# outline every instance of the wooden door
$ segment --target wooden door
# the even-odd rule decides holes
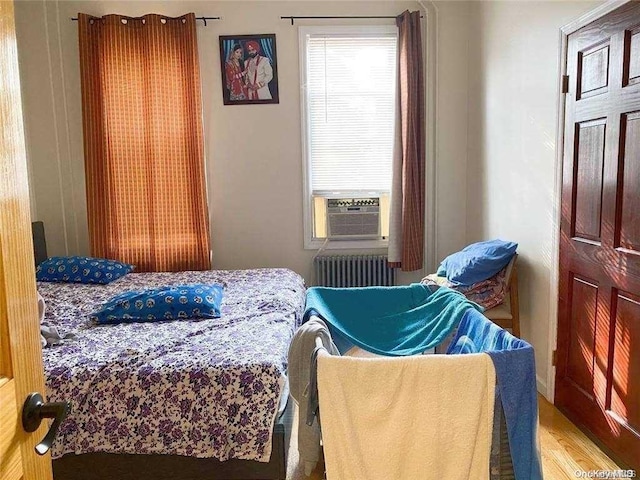
[[[560,290],[555,404],[576,423],[592,432],[619,462],[640,470],[640,3],[631,2],[569,36],[567,60],[569,91],[566,97],[560,253]]]
[[[46,456],[38,456],[34,450],[35,444],[46,434],[46,422],[33,434],[23,432],[21,418],[22,406],[29,392],[44,390],[42,359],[40,345],[30,220],[26,162],[13,9],[13,2],[0,1],[0,479],[5,480],[42,480],[52,478],[50,458]]]

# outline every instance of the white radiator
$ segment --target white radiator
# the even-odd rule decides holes
[[[395,285],[395,269],[388,267],[387,256],[379,255],[321,255],[314,259],[315,282],[317,286],[338,287],[391,286]]]

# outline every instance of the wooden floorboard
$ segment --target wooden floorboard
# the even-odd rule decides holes
[[[576,470],[590,471],[595,470],[616,470],[621,468],[604,453],[583,433],[556,408],[543,397],[539,395],[539,409],[540,427],[539,431],[543,472],[545,480],[576,480]],[[322,480],[322,469],[319,465],[308,480]]]
[[[540,436],[543,469],[546,479],[577,479],[575,472],[579,470],[589,471],[594,470],[616,470],[621,468],[604,453],[581,431],[572,423],[556,408],[541,396],[539,396]]]

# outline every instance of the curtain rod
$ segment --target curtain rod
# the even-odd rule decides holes
[[[196,17],[196,20],[201,20],[204,22],[204,26],[207,26],[207,20],[221,20],[221,17],[208,17],[202,16],[204,17]],[[76,17],[72,17],[71,20],[74,21],[78,21],[78,18]],[[135,18],[142,18],[140,17],[132,17]]]
[[[291,25],[294,25],[294,20],[305,19],[394,19],[398,16],[281,16],[280,19],[286,19],[291,21]],[[422,15],[420,18],[424,18]]]

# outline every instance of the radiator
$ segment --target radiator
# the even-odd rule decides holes
[[[379,255],[323,255],[315,258],[314,263],[315,281],[317,286],[337,287],[391,286],[395,285],[395,270],[388,266],[387,256]]]

